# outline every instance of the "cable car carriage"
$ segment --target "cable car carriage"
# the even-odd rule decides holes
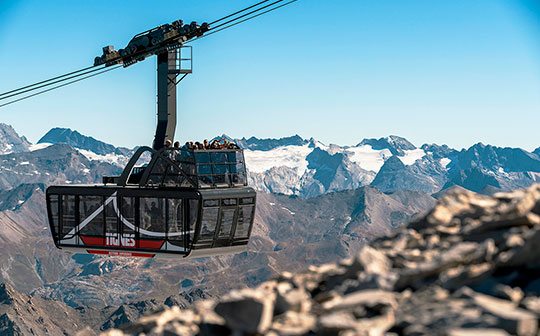
[[[176,87],[180,81],[192,72],[192,54],[190,46],[184,46],[183,42],[201,36],[211,28],[206,22],[200,26],[195,22],[185,29],[177,22],[150,30],[135,36],[126,48],[132,51],[135,41],[148,41],[155,40],[157,44],[147,43],[137,44],[135,58],[115,50],[113,46],[103,47],[103,54],[96,62],[106,67],[121,64],[126,67],[153,55],[157,55],[157,123],[153,146],[138,148],[119,177],[103,177],[103,184],[49,186],[46,192],[48,218],[52,236],[56,247],[66,250],[96,254],[141,257],[152,257],[157,256],[190,258],[243,252],[248,243],[254,219],[256,192],[247,186],[245,161],[242,149],[190,149],[170,148],[164,144],[173,142],[176,127],[177,105]],[[137,162],[145,153],[149,153],[151,158],[148,164],[136,167]]]
[[[103,184],[50,186],[46,193],[49,222],[55,245],[60,249],[97,254],[142,257],[164,256],[189,258],[243,252],[249,240],[254,218],[256,192],[247,186],[246,172],[243,151],[239,149],[202,150],[163,148],[157,151],[149,147],[141,147],[135,153],[119,177],[103,177]],[[151,160],[147,165],[139,167],[134,166],[145,152],[150,152]]]

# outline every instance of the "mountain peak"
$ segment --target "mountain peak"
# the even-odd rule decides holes
[[[15,152],[24,152],[29,150],[30,142],[23,136],[19,136],[12,126],[0,122],[0,154],[7,154]]]
[[[309,141],[302,138],[298,135],[293,136],[280,138],[281,139],[268,138],[262,139],[254,137],[253,136],[247,139],[245,137],[241,139],[237,139],[236,142],[242,149],[259,150],[266,151],[271,150],[278,147],[294,145],[299,146],[305,145],[309,143]]]
[[[92,137],[83,135],[77,131],[65,128],[56,127],[47,132],[37,143],[51,143],[53,144],[64,143],[76,148],[90,151],[100,155],[105,155],[114,153],[119,154],[124,154],[130,151],[128,149],[118,148],[110,144],[97,140]]]
[[[373,138],[367,139],[362,140],[357,146],[369,145],[376,150],[388,149],[393,155],[397,155],[401,156],[405,155],[405,150],[413,150],[417,148],[414,145],[404,138],[394,135],[388,136],[377,139]]]

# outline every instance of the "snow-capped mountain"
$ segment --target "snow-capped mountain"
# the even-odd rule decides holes
[[[406,166],[410,166],[427,155],[425,151],[417,148],[405,139],[395,136],[378,139],[366,139],[354,146],[325,145],[313,139],[307,141],[297,136],[283,139],[263,139],[249,138],[249,145],[245,151],[246,162],[251,184],[260,190],[277,193],[307,197],[311,197],[333,191],[354,189],[372,183],[380,169],[390,157],[395,156]],[[437,188],[414,188],[413,190],[431,191]],[[241,146],[246,142],[242,139],[237,141]],[[273,147],[266,144],[274,144]]]
[[[20,137],[17,133],[12,126],[2,123],[0,123],[0,154],[7,154],[27,151],[31,144],[24,136]]]
[[[48,132],[38,141],[36,145],[30,147],[32,150],[44,148],[52,144],[66,144],[74,148],[88,159],[92,161],[100,161],[109,163],[123,168],[127,163],[134,151],[123,147],[117,147],[98,140],[92,137],[83,135],[76,131],[65,128],[53,128]]]
[[[244,149],[250,185],[261,191],[306,197],[312,197],[335,191],[356,189],[363,186],[372,185],[384,192],[399,190],[409,190],[435,193],[453,186],[460,186],[473,191],[491,193],[497,190],[508,190],[524,187],[540,180],[540,147],[531,153],[519,148],[503,148],[481,144],[459,151],[445,145],[425,144],[418,148],[407,140],[394,135],[377,139],[364,139],[354,146],[326,145],[312,138],[308,140],[297,135],[279,139],[260,139],[253,137],[234,140]],[[42,183],[47,184],[60,182],[77,183],[98,182],[103,175],[117,175],[132,155],[133,150],[114,146],[65,128],[53,128],[34,145],[16,133],[10,125],[0,124],[0,154],[0,188],[11,188],[23,183]]]
[[[259,190],[270,192],[310,197],[333,191],[353,189],[366,185],[372,185],[386,192],[398,190],[411,190],[434,193],[456,185],[473,191],[491,193],[497,190],[509,190],[525,187],[540,180],[540,148],[531,153],[519,148],[504,148],[480,144],[458,151],[445,145],[425,144],[418,148],[405,139],[397,136],[390,136],[378,139],[365,139],[355,146],[325,145],[312,139],[304,140],[298,137],[284,138],[279,140],[250,138],[245,154],[251,184]],[[275,146],[259,146],[258,142]]]

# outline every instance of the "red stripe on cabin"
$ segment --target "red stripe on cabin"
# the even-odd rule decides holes
[[[98,246],[104,246],[104,238],[100,237],[90,237],[80,236],[80,237],[85,245]]]
[[[158,249],[160,249],[163,244],[164,244],[165,240],[159,241],[142,240],[138,240],[139,248]]]

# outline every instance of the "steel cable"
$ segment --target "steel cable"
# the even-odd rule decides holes
[[[239,24],[250,20],[262,15],[270,12],[285,6],[295,2],[299,0],[292,0],[288,2],[276,7],[270,9],[252,16],[240,21],[231,24],[220,29],[215,30],[210,30],[210,32],[204,35],[195,38],[184,43],[185,44],[190,43],[203,38],[211,35]],[[281,0],[277,2],[280,2],[285,0]],[[220,27],[224,25],[222,25],[217,26]]]
[[[21,91],[8,95],[4,97],[0,97],[0,100],[8,99],[9,98],[25,93],[39,89],[45,87],[62,82],[75,78],[89,74],[103,69],[103,67],[99,67],[89,71],[80,73],[79,74],[64,78],[51,82]],[[38,83],[37,83],[30,86],[26,86],[29,87],[34,86],[40,84]],[[60,78],[64,76],[59,76],[55,78]],[[44,82],[39,82],[42,83],[47,81],[42,81]],[[90,67],[93,68],[95,67]]]
[[[48,92],[68,85],[90,78],[109,71],[114,70],[122,66],[120,65],[118,66],[112,67],[97,73],[81,78],[66,83],[34,93],[30,95],[11,101],[0,105],[0,108],[29,98]]]
[[[0,94],[0,97],[14,93],[18,91],[24,90],[31,87],[49,82],[64,77],[76,74],[77,73],[83,72],[90,69],[94,68],[96,66],[93,66],[75,71],[59,76],[55,77],[39,82],[6,92]],[[5,98],[0,98],[0,99],[4,99]]]
[[[231,17],[245,11],[260,5],[266,2],[271,1],[269,0],[265,0],[258,3],[248,7],[236,12],[226,16],[214,21],[209,23],[209,25],[212,25],[216,23]]]

